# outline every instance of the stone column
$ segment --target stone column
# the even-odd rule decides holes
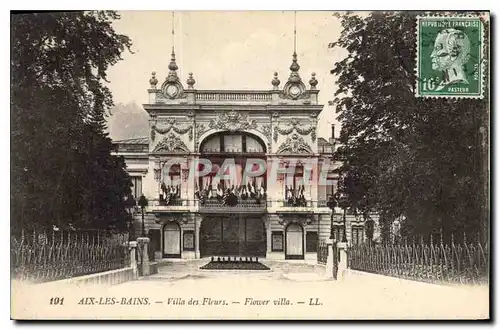
[[[340,281],[344,279],[345,273],[347,270],[347,243],[345,242],[341,242],[337,243],[337,249],[338,247],[340,257],[338,266],[337,279],[338,280]]]
[[[264,221],[266,232],[266,257],[267,255],[267,254],[272,252],[272,238],[271,223],[271,219],[270,219],[267,217]]]
[[[325,278],[329,279],[333,279],[334,260],[333,249],[333,239],[326,239],[327,249],[327,259],[325,273]]]
[[[148,254],[148,247],[150,240],[148,237],[138,237],[137,240],[138,245],[140,246],[139,251],[142,255],[142,259],[138,260],[142,262],[142,276],[146,276],[150,275],[149,259]]]
[[[195,257],[196,259],[200,259],[200,231],[202,219],[197,217],[195,214]]]
[[[130,241],[129,243],[128,241],[128,245],[130,256],[130,266],[133,270],[133,279],[137,279],[138,275],[137,264],[136,256],[137,242],[135,241]]]

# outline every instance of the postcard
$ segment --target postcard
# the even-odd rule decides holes
[[[365,12],[301,11],[62,11],[56,12],[11,13],[11,318],[17,320],[423,320],[490,319],[490,28],[490,12],[388,11]]]

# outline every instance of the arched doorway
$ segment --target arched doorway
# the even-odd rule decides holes
[[[163,257],[168,258],[181,258],[181,232],[180,227],[177,222],[168,222],[163,228]]]
[[[285,250],[285,259],[304,259],[304,248],[303,227],[296,223],[291,223],[286,227],[285,236],[285,243],[286,241]]]

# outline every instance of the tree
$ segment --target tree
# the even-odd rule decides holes
[[[124,198],[130,191],[131,182],[125,170],[124,159],[111,156],[112,146],[111,141],[105,133],[105,114],[113,104],[111,93],[106,84],[106,69],[120,60],[123,51],[130,50],[131,42],[127,36],[116,34],[111,23],[120,17],[114,12],[100,12],[85,12],[18,14],[11,14],[11,81],[12,155],[11,226],[13,230],[22,228],[56,226],[64,227],[69,225],[96,228],[120,228],[126,217]]]
[[[330,46],[345,48],[348,53],[344,59],[334,64],[332,74],[337,76],[338,89],[332,102],[335,106],[342,125],[338,154],[345,160],[342,169],[345,178],[339,187],[350,196],[351,209],[364,211],[373,210],[381,213],[382,228],[390,228],[389,222],[403,214],[405,218],[402,231],[409,235],[418,236],[442,231],[445,237],[454,232],[483,232],[483,238],[488,235],[483,229],[488,223],[488,187],[487,149],[481,132],[488,132],[488,89],[485,99],[422,99],[414,96],[416,78],[415,71],[416,37],[416,12],[376,12],[363,17],[357,14],[348,13],[340,17],[343,28],[339,39]]]

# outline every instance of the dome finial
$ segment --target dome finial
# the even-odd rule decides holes
[[[290,67],[291,72],[292,71],[291,75],[295,75],[294,74],[298,76],[298,72],[300,68],[300,66],[297,61],[297,38],[296,19],[296,11],[294,11],[294,49],[292,57],[292,63]]]
[[[194,78],[193,77],[193,73],[190,72],[189,74],[189,78],[187,79],[188,89],[193,89],[193,87],[196,82]]]
[[[318,82],[315,76],[317,75],[313,72],[311,75],[311,80],[310,78],[309,83],[311,87],[311,89],[316,89],[316,87],[318,83]]]
[[[178,68],[176,61],[174,47],[172,47],[171,60],[168,67],[171,71],[176,71]]]
[[[151,88],[152,89],[156,89],[157,83],[158,83],[158,79],[156,77],[156,72],[153,71],[151,74],[151,77],[149,81]]]
[[[296,52],[296,45],[297,41],[296,20],[296,11],[294,11],[294,55]]]
[[[273,89],[276,90],[277,90],[280,83],[280,80],[278,78],[278,73],[276,72],[274,72],[274,76],[272,82],[271,82],[273,86]]]
[[[175,51],[174,47],[175,43],[174,36],[175,38],[175,13],[176,12],[172,11],[172,44],[171,63],[170,61],[168,68],[170,69],[171,73],[172,71],[176,71],[178,68],[175,57]]]

